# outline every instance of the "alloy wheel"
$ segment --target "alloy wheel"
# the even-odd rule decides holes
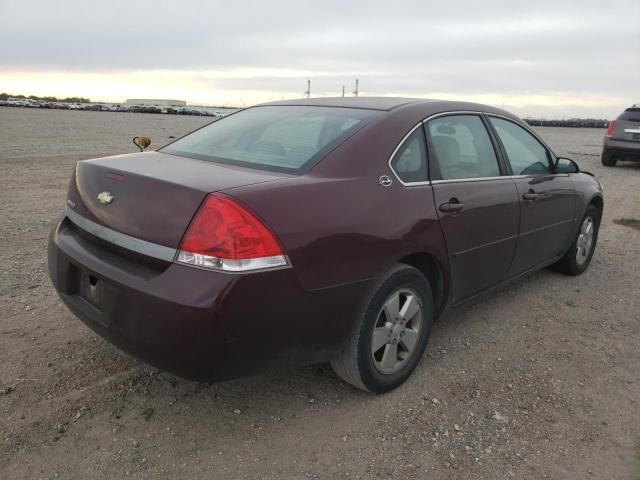
[[[583,265],[589,257],[593,244],[595,228],[594,220],[591,216],[587,216],[581,226],[577,242],[576,255],[576,261],[579,265]]]
[[[422,304],[419,296],[414,290],[404,288],[396,291],[388,297],[378,315],[372,338],[372,353],[374,364],[377,370],[384,374],[393,374],[401,368],[414,351],[419,337],[422,324]]]

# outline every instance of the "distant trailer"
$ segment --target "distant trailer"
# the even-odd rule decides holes
[[[157,106],[186,106],[186,101],[181,100],[163,99],[127,99],[125,103],[128,105],[134,105]]]

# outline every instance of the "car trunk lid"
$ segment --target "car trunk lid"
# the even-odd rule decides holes
[[[184,233],[207,193],[253,184],[273,181],[290,176],[285,174],[220,164],[157,152],[145,152],[85,161],[77,163],[75,178],[71,181],[68,198],[68,205],[75,213],[100,225],[132,237],[172,248],[177,248]]]

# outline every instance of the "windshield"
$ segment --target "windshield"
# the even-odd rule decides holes
[[[382,112],[371,110],[330,107],[300,106],[264,106],[247,109],[219,120],[180,139],[161,150],[162,152],[216,162],[234,164],[270,170],[285,171],[294,173],[310,167],[338,144],[359,129],[369,120]]]

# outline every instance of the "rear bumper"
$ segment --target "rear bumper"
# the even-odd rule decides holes
[[[78,234],[76,229],[66,218],[52,229],[49,240],[48,259],[51,278],[60,296],[70,310],[94,331],[118,347],[150,364],[187,378],[198,380],[219,380],[255,373],[267,368],[325,361],[337,353],[348,333],[368,286],[366,282],[312,291],[303,290],[292,268],[243,274],[231,274],[204,270],[172,263],[160,265],[122,256]],[[100,283],[100,294],[95,307],[82,292],[83,280],[90,277]]]
[[[603,153],[610,155],[615,155],[624,160],[640,160],[640,142],[637,142],[621,140],[605,139],[603,150]]]

